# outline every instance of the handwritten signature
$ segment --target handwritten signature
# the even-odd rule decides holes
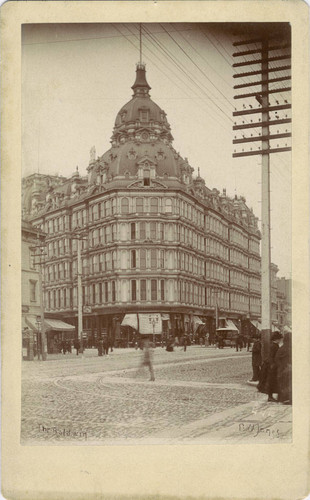
[[[71,429],[61,428],[55,427],[57,426],[47,427],[41,424],[39,424],[39,430],[40,432],[52,435],[58,436],[71,437],[75,437],[87,439],[87,432],[85,431],[75,431]]]
[[[264,433],[270,437],[273,438],[280,438],[281,436],[279,428],[262,427],[259,423],[239,423],[239,432],[249,433],[253,433],[253,437],[257,437],[260,434]]]

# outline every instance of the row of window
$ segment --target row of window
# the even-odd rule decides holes
[[[236,229],[237,228],[231,228],[230,231],[230,241],[238,244],[242,246],[243,248],[248,249],[248,237],[244,235],[241,231]]]
[[[249,262],[249,260],[247,256],[242,252],[238,250],[234,249],[230,249],[230,262],[237,265],[241,265],[243,267],[248,268]]]
[[[183,271],[197,275],[218,280],[224,283],[229,283],[229,268],[218,263],[207,261],[195,254],[178,250],[172,250],[153,248],[141,248],[138,250],[134,249],[130,250],[125,249],[109,251],[94,255],[88,258],[82,257],[82,272],[85,277],[92,274],[114,270],[127,270],[131,269],[144,270],[168,270]],[[45,266],[45,281],[51,282],[63,279],[75,279],[77,272],[77,258],[72,261],[63,261]],[[237,285],[248,286],[248,275],[240,271],[231,270],[230,277],[230,284]],[[259,280],[252,278],[253,287],[259,288]]]
[[[142,302],[146,301],[153,302],[163,302],[165,301],[174,302],[178,301],[183,304],[194,304],[199,306],[214,307],[218,306],[223,309],[229,309],[241,312],[249,312],[249,306],[252,312],[259,312],[260,304],[259,298],[251,297],[241,293],[230,293],[224,290],[220,290],[213,288],[207,288],[194,282],[184,280],[177,282],[171,279],[167,280],[159,279],[141,279],[139,280],[123,280],[119,283],[112,281],[106,281],[82,287],[83,299],[83,305],[99,305],[118,302]],[[46,306],[48,310],[77,307],[77,287],[71,288],[63,288],[46,292]]]
[[[229,239],[229,231],[227,222],[221,220],[212,214],[204,214],[203,210],[183,200],[177,198],[163,197],[137,196],[139,197],[123,197],[119,198],[115,197],[99,202],[93,204],[88,209],[84,208],[73,210],[71,221],[69,215],[59,216],[48,219],[45,224],[40,226],[43,231],[49,234],[56,234],[63,231],[85,226],[89,223],[95,222],[116,214],[168,214],[179,215],[190,221],[203,229],[212,231],[219,235],[224,239]],[[230,232],[232,232],[231,240],[247,248],[247,238],[241,231],[236,228],[232,228]]]
[[[118,224],[115,223],[92,230],[89,234],[89,242],[90,248],[119,241],[140,241],[144,242],[148,240],[166,242],[179,242],[192,247],[195,249],[220,258],[225,260],[229,260],[229,247],[225,245],[220,241],[214,238],[208,237],[204,238],[194,230],[187,228],[180,224],[152,222],[142,221],[138,223],[133,222],[129,224],[124,223]],[[47,243],[47,257],[56,257],[70,253],[70,248],[73,253],[77,252],[78,242],[76,238],[71,239],[67,238],[63,238]],[[233,262],[247,267],[247,257],[241,252],[235,249],[231,249],[230,256],[234,259]],[[87,242],[84,238],[81,242],[81,248],[83,252],[87,247]]]

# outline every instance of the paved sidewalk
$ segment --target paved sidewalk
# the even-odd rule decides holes
[[[258,443],[262,444],[292,442],[292,406],[266,402],[267,395],[257,393],[257,397],[254,401],[217,413],[206,418],[194,422],[179,428],[171,429],[166,433],[161,432],[157,435],[154,435],[150,438],[164,438],[168,445],[177,441],[183,444],[214,444],[212,443],[221,444],[249,444]]]

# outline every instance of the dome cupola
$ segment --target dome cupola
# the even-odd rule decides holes
[[[134,84],[131,88],[132,88],[134,92],[133,96],[142,96],[149,95],[149,91],[151,88],[147,82],[146,78],[145,65],[139,62],[136,66],[136,80]]]
[[[160,140],[170,144],[173,140],[170,127],[166,117],[166,113],[150,98],[149,90],[151,89],[146,79],[145,64],[138,63],[136,69],[136,79],[132,87],[134,93],[132,99],[121,108],[116,117],[113,133],[111,140],[112,146],[117,146],[129,140],[148,142],[154,142]]]

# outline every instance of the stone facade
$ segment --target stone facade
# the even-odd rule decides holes
[[[46,313],[77,323],[77,236],[83,232],[82,265],[84,320],[83,328],[92,344],[103,334],[120,339],[123,331],[120,326],[125,313],[161,313],[163,320],[163,330],[175,337],[192,328],[197,318],[204,320],[210,333],[215,331],[215,310],[217,304],[222,317],[238,320],[240,324],[260,317],[260,234],[255,216],[243,197],[229,198],[225,190],[209,189],[200,175],[193,177],[193,167],[173,148],[171,131],[165,112],[151,100],[144,66],[139,63],[131,100],[117,114],[109,151],[96,158],[95,147],[91,149],[87,177],[80,177],[78,170],[69,178],[34,174],[23,180],[23,214],[36,226],[47,233],[47,255],[44,279]]]

